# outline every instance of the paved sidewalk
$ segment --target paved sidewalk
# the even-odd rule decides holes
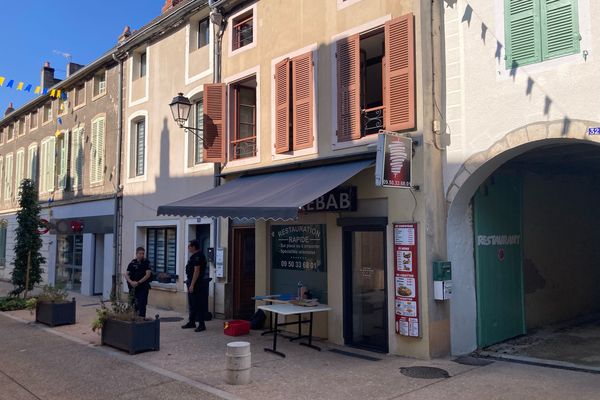
[[[236,338],[223,335],[223,320],[214,320],[207,323],[207,331],[199,333],[179,328],[183,322],[162,322],[161,327],[161,350],[131,356],[99,346],[99,335],[91,331],[90,325],[100,301],[96,298],[77,295],[77,324],[53,328],[46,330],[112,354],[116,357],[162,374],[220,390],[243,399],[338,399],[342,400],[363,399],[478,399],[484,396],[490,399],[598,399],[600,391],[600,375],[501,362],[482,367],[462,365],[447,359],[424,361],[345,348],[325,342],[316,343],[324,350],[319,352],[286,340],[278,341],[278,348],[287,355],[285,359],[263,351],[263,347],[270,347],[272,338],[253,331],[249,335]],[[242,340],[251,342],[252,360],[252,383],[242,386],[233,386],[225,383],[225,352],[227,342]],[[450,379],[421,379],[406,377],[399,372],[401,367],[430,366],[448,370]],[[331,352],[333,348],[378,358],[376,362]],[[25,322],[32,322],[35,318],[27,310],[6,313]],[[158,314],[162,317],[185,317],[177,313],[149,308],[148,315]],[[0,295],[3,288],[0,283]]]

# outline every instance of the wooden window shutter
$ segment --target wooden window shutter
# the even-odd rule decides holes
[[[509,69],[519,66],[538,62],[542,61],[541,44],[540,11],[540,0],[505,0],[505,32],[506,54],[506,68]]]
[[[578,21],[577,0],[543,0],[541,3],[542,49],[542,57],[544,60],[577,53],[579,52],[579,43],[580,39]]]
[[[226,85],[221,82],[216,84],[205,84],[203,96],[204,112],[203,129],[204,127],[203,138],[203,145],[204,149],[203,158],[204,162],[225,162],[226,152]]]
[[[416,128],[415,91],[415,57],[414,18],[412,13],[389,21],[385,24],[385,79],[384,102],[385,108],[384,112],[385,128],[390,131],[402,131]]]
[[[290,60],[287,58],[276,64],[275,71],[275,147],[276,154],[284,153],[291,150],[290,145]]]
[[[357,139],[361,138],[360,120],[360,41],[359,35],[354,35],[347,38],[342,39],[337,42],[337,98],[338,116],[337,137],[339,142]]]
[[[293,112],[292,118],[293,122],[293,145],[294,151],[313,147],[313,58],[312,51],[294,58],[292,62]]]

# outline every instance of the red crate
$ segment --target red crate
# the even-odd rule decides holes
[[[233,320],[224,322],[224,334],[231,336],[239,336],[248,334],[250,330],[250,322],[245,320]]]

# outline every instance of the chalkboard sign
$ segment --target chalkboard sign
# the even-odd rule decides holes
[[[272,254],[272,265],[274,269],[283,269],[301,271],[317,271],[322,272],[326,271],[324,252],[325,254],[325,225],[281,225],[281,226],[271,226]]]

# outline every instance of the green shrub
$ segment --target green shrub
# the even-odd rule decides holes
[[[25,299],[14,297],[0,297],[0,311],[10,311],[26,309],[27,307],[27,300]]]

